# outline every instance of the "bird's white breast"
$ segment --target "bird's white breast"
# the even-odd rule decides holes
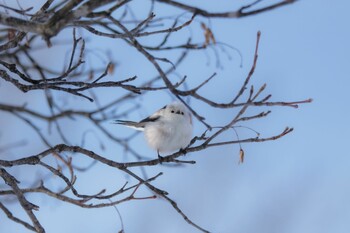
[[[178,150],[186,147],[189,143],[191,139],[192,135],[192,126],[189,121],[184,120],[186,119],[182,119],[178,121],[168,121],[160,120],[156,122],[147,124],[144,131],[146,140],[150,147],[161,152],[168,152]]]

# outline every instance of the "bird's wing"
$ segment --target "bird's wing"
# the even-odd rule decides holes
[[[145,118],[139,122],[127,121],[121,120],[117,120],[113,122],[116,124],[120,124],[137,130],[144,131],[145,125],[150,122],[154,122],[158,120],[161,116],[161,111],[163,111],[166,107],[165,105],[164,107],[160,109],[150,116],[146,118]]]
[[[140,124],[142,123],[153,122],[157,121],[160,117],[160,115],[158,115],[154,114],[144,119],[139,122]]]
[[[164,111],[165,107],[166,109],[166,104],[165,106],[154,113],[148,117],[140,121],[140,123],[154,122],[158,120],[159,120],[159,119],[161,116],[161,112]]]

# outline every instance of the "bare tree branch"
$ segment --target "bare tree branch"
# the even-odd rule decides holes
[[[4,169],[0,167],[0,175],[7,185],[11,187],[15,194],[19,202],[23,209],[24,209],[31,220],[33,224],[36,231],[41,233],[45,231],[32,211],[34,210],[38,210],[40,208],[27,200],[24,196],[22,190],[18,187],[17,183],[19,183],[17,180]]]
[[[185,4],[176,1],[170,0],[157,0],[155,1],[160,2],[191,12],[200,15],[204,17],[215,18],[238,18],[253,15],[272,10],[279,7],[296,2],[298,0],[283,0],[278,3],[273,4],[269,6],[260,8],[261,9],[244,12],[243,11],[248,9],[252,7],[263,0],[260,0],[256,1],[253,3],[242,7],[236,11],[231,11],[227,12],[217,13],[210,12],[200,8]]]
[[[0,100],[0,112],[13,121],[28,126],[28,136],[19,129],[17,142],[23,139],[29,142],[24,146],[29,147],[32,136],[40,139],[36,154],[25,153],[12,158],[13,146],[4,146],[0,140],[0,153],[5,155],[0,158],[0,176],[5,183],[0,192],[0,208],[8,219],[34,232],[45,232],[44,227],[34,212],[40,207],[30,202],[28,194],[34,193],[83,208],[104,208],[131,201],[160,198],[166,201],[189,225],[202,232],[210,232],[193,220],[169,195],[167,191],[159,188],[154,181],[164,173],[148,176],[149,167],[159,165],[161,161],[154,155],[146,155],[134,142],[138,133],[123,135],[105,124],[115,119],[127,118],[131,115],[144,111],[146,105],[140,104],[144,96],[163,92],[185,104],[200,124],[201,133],[195,136],[186,148],[164,155],[163,165],[178,167],[197,163],[183,156],[189,153],[198,154],[209,148],[238,144],[241,163],[244,158],[243,144],[256,143],[276,140],[292,132],[293,128],[286,127],[281,131],[266,137],[248,126],[251,121],[270,117],[272,107],[297,107],[301,104],[312,102],[310,98],[294,101],[272,100],[272,94],[267,93],[267,83],[255,88],[253,78],[257,65],[261,32],[257,33],[254,53],[249,72],[242,78],[241,85],[237,80],[238,91],[227,92],[228,100],[221,102],[209,97],[204,88],[213,86],[220,73],[213,72],[192,82],[193,78],[179,69],[193,51],[213,51],[216,62],[220,65],[220,54],[229,54],[225,49],[232,51],[242,59],[241,51],[219,39],[212,27],[199,21],[205,17],[211,20],[239,18],[261,14],[296,2],[296,0],[282,0],[271,4],[263,0],[255,0],[236,9],[223,12],[215,12],[187,3],[170,0],[153,0],[144,2],[143,14],[135,15],[132,10],[138,3],[128,0],[64,0],[48,0],[39,7],[22,8],[18,0],[18,8],[0,3],[0,54],[0,89],[11,86],[15,92],[13,96],[21,94],[29,97],[22,102],[14,102],[6,98]],[[120,55],[121,62],[115,60],[114,55],[108,47],[100,54],[92,45],[92,40],[98,37],[114,41],[123,41],[127,48],[136,52],[154,72],[153,77],[127,69],[130,74],[121,78],[114,74],[123,63],[124,54]],[[127,177],[128,181],[114,186],[112,191],[102,187],[91,194],[82,192],[77,184],[80,173],[91,173],[95,164],[110,168]],[[39,57],[36,52],[49,47],[68,50],[65,57],[56,56],[58,63],[52,66]],[[32,180],[29,186],[15,172],[24,166],[45,174]],[[228,111],[231,117],[226,123],[213,122],[207,119],[207,111]],[[17,217],[7,205],[7,197],[14,199],[29,218],[28,222]],[[158,17],[157,5],[167,9],[179,9],[185,12],[179,15]],[[34,108],[30,93],[41,92],[42,102],[40,108]],[[110,143],[122,151],[110,159],[108,151]],[[255,136],[241,136],[238,127],[251,129]],[[191,33],[197,29],[204,34],[202,39],[195,38]],[[100,148],[90,147],[88,139],[91,135]],[[104,91],[108,88],[117,94],[105,98]],[[231,130],[235,131],[235,138],[224,136]],[[192,101],[202,104],[206,109],[196,108]],[[89,164],[78,164],[79,159],[88,160]],[[73,129],[66,126],[68,122],[78,125]],[[140,193],[142,187],[148,189],[150,194]],[[70,137],[73,130],[82,137]],[[0,138],[9,129],[0,129]],[[66,37],[67,32],[72,34],[70,39]],[[135,68],[140,69],[139,64],[134,63]],[[80,121],[86,122],[85,126],[80,125]]]

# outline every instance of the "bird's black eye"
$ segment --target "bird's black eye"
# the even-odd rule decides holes
[[[182,115],[184,115],[184,112],[181,112]]]
[[[174,110],[172,110],[171,113],[174,113]]]

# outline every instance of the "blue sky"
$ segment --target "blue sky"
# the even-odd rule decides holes
[[[239,68],[240,60],[236,52],[231,52],[232,61],[221,54],[222,68],[216,67],[213,53],[210,49],[206,52],[194,52],[184,64],[177,69],[177,73],[188,76],[196,83],[196,78],[202,80],[217,72],[218,77],[211,86],[204,88],[202,94],[222,101],[227,100],[228,93],[240,85],[251,66],[257,30],[262,32],[258,63],[252,82],[256,87],[267,82],[266,94],[271,92],[273,100],[295,101],[310,98],[314,100],[311,104],[301,105],[298,109],[273,107],[271,117],[253,122],[247,125],[268,136],[278,133],[288,126],[296,129],[293,133],[277,141],[243,145],[246,156],[245,163],[238,165],[238,146],[225,146],[187,155],[189,159],[196,160],[198,164],[179,168],[160,166],[148,168],[149,175],[165,172],[155,183],[159,187],[168,191],[188,217],[201,226],[213,232],[224,233],[238,232],[243,233],[292,233],[296,232],[343,233],[350,231],[350,195],[349,170],[350,158],[347,146],[349,142],[349,124],[350,114],[348,93],[350,85],[348,72],[350,48],[349,1],[301,0],[296,3],[264,14],[241,19],[223,20],[197,18],[198,22],[209,22],[217,39],[239,49],[243,55],[243,67]],[[42,206],[37,215],[49,232],[116,232],[121,225],[114,208],[89,210],[63,204],[55,200],[42,198],[34,195],[33,199]],[[126,233],[149,232],[199,232],[184,221],[168,203],[159,199],[123,203],[118,208],[122,216]],[[123,43],[104,39],[96,39],[93,46],[103,49],[109,46],[114,59],[121,64],[117,73],[121,78],[136,75],[142,77],[153,76],[156,71],[141,57],[135,57],[136,52],[126,50]],[[124,175],[98,165],[86,174],[81,174],[78,185],[83,190],[96,190],[91,186],[114,188],[123,183]],[[129,116],[140,119],[172,100],[166,93],[150,93],[138,101],[145,105],[143,112]],[[227,122],[231,116],[213,110],[203,105],[197,105],[211,122]],[[0,232],[26,232],[15,224],[9,221],[0,212]],[[215,1],[214,5],[202,5],[205,9],[220,10],[231,9],[228,3]],[[111,143],[105,142],[108,148],[103,153],[110,158],[122,151]],[[11,120],[4,119],[0,123],[3,129],[10,131],[25,126],[12,124]],[[7,93],[13,90],[1,81],[0,101],[9,101]],[[151,157],[156,154],[147,148],[141,135],[133,142],[141,144],[140,150]],[[42,51],[50,64],[55,65],[54,51]],[[131,134],[132,130],[116,127],[116,134]],[[40,110],[40,94],[34,93],[32,97]],[[36,154],[43,148],[36,145],[26,150]],[[196,133],[200,133],[203,128],[199,122],[195,122]],[[16,140],[17,135],[11,132],[6,140]],[[113,91],[109,90],[104,93],[106,102]],[[97,143],[88,145],[91,149],[99,150]],[[207,55],[213,59],[207,65]],[[25,216],[17,208],[18,216]],[[67,121],[68,127],[76,123]],[[145,188],[141,193],[150,194]]]

